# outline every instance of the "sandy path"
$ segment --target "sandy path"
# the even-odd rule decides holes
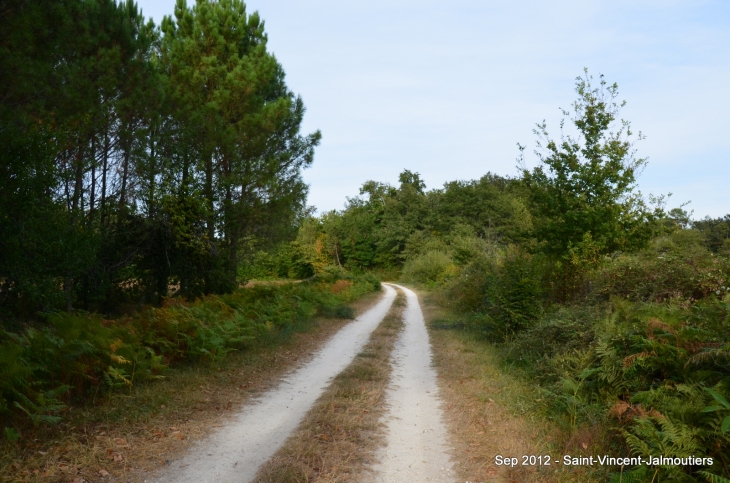
[[[447,452],[451,449],[447,442],[447,434],[439,399],[436,373],[431,364],[431,349],[428,335],[417,295],[407,288],[395,285],[406,294],[407,306],[403,314],[405,327],[395,345],[393,356],[394,363],[392,381],[386,395],[389,411],[385,421],[387,428],[387,446],[378,451],[378,464],[373,466],[373,481],[380,483],[409,482],[421,482],[430,481],[442,483],[455,482],[451,461]]]
[[[171,467],[155,481],[161,483],[207,482],[226,483],[246,483],[251,481],[262,464],[276,452],[299,423],[329,383],[331,379],[348,366],[366,343],[370,335],[389,311],[396,294],[394,288],[384,285],[385,294],[376,305],[339,331],[312,359],[284,378],[278,387],[264,394],[254,402],[243,409],[239,415],[224,428],[193,447],[185,457],[171,463]]]

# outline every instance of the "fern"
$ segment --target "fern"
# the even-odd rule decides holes
[[[704,388],[715,400],[720,405],[709,406],[703,409],[702,412],[710,412],[730,410],[730,403],[723,396],[712,389],[708,388]],[[720,431],[725,433],[730,431],[730,414],[720,423]]]
[[[698,473],[699,475],[704,477],[710,483],[730,483],[730,479],[704,471],[699,471]]]
[[[619,473],[613,473],[610,478],[609,483],[645,483],[651,480],[651,478],[653,471],[646,467],[639,467],[631,470]]]
[[[644,417],[635,419],[630,429],[623,431],[626,441],[633,453],[643,456],[650,456],[661,455],[667,457],[687,457],[702,453],[700,442],[696,439],[700,430],[665,417]]]

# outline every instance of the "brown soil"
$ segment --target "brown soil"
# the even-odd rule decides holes
[[[68,412],[64,423],[25,438],[23,445],[0,448],[0,482],[102,482],[115,481],[136,482],[143,481],[147,473],[173,459],[181,457],[190,445],[226,423],[229,417],[251,397],[275,384],[279,377],[311,356],[332,335],[349,321],[340,319],[318,319],[308,332],[298,333],[282,344],[255,348],[246,352],[231,354],[218,368],[193,366],[172,371],[164,380],[134,387],[129,394],[115,394],[110,400],[98,401],[95,407],[74,408]],[[380,298],[381,293],[372,293],[351,305],[359,316]]]
[[[373,462],[375,452],[384,442],[381,419],[385,411],[383,404],[385,389],[389,382],[391,370],[391,354],[393,345],[402,326],[401,315],[404,305],[403,293],[399,293],[390,312],[373,333],[367,345],[352,363],[334,379],[332,384],[319,399],[295,432],[278,452],[259,472],[255,481],[263,483],[280,483],[311,482],[326,483],[359,481],[361,475]]]

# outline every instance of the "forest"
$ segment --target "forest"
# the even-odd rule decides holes
[[[263,21],[239,0],[198,1],[190,7],[182,0],[160,26],[145,21],[132,0],[11,1],[0,6],[0,245],[0,419],[6,444],[22,439],[27,429],[60,423],[68,407],[140,382],[158,379],[169,367],[200,361],[213,362],[270,334],[320,314],[348,318],[351,310],[344,303],[380,287],[379,280],[399,280],[434,294],[452,315],[438,325],[443,330],[463,331],[498,349],[502,362],[539,390],[541,414],[560,428],[563,437],[590,432],[603,452],[619,455],[713,458],[712,466],[670,465],[640,466],[613,471],[614,482],[685,481],[730,482],[730,217],[694,219],[684,206],[668,209],[669,198],[642,195],[637,180],[647,160],[637,156],[641,138],[621,116],[619,86],[585,72],[575,80],[575,99],[556,138],[545,123],[536,124],[534,148],[519,146],[518,166],[512,177],[489,173],[476,180],[455,180],[430,190],[415,167],[402,170],[397,186],[369,179],[342,209],[318,214],[309,206],[302,170],[312,164],[321,133],[300,133],[305,106],[286,84],[284,69],[268,50]],[[297,284],[244,286],[249,280],[303,280]],[[523,155],[533,149],[538,163],[530,169]]]
[[[12,2],[4,4],[2,38],[1,168],[0,275],[0,306],[6,318],[58,309],[112,312],[127,304],[158,303],[172,288],[183,296],[226,292],[236,287],[240,252],[251,246],[286,237],[305,208],[306,190],[300,171],[310,164],[321,133],[299,134],[305,106],[287,87],[283,68],[269,51],[262,21],[256,14],[247,15],[242,2],[197,3],[192,9],[181,2],[160,27],[145,22],[134,2],[80,1]]]

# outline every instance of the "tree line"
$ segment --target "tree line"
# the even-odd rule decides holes
[[[198,1],[190,6],[179,0],[173,15],[165,17],[160,26],[144,19],[133,0],[118,3],[113,0],[9,0],[0,6],[0,249],[0,307],[4,320],[60,309],[116,310],[130,304],[154,302],[171,293],[190,295],[227,292],[238,286],[242,252],[258,243],[278,241],[293,233],[294,221],[304,212],[307,192],[300,171],[310,165],[321,133],[300,134],[305,109],[302,100],[286,86],[284,69],[267,47],[267,35],[258,13],[248,13],[242,0]]]
[[[637,157],[635,145],[644,135],[633,132],[630,122],[619,119],[623,103],[618,101],[618,85],[609,83],[601,76],[596,80],[586,72],[576,82],[577,99],[564,114],[560,137],[551,137],[544,122],[534,128],[536,166],[528,170],[524,157],[525,146],[519,145],[516,176],[505,176],[489,173],[476,180],[449,181],[439,188],[428,189],[419,173],[406,169],[399,176],[398,186],[371,180],[362,185],[358,196],[348,199],[345,208],[300,220],[296,240],[259,253],[251,269],[257,277],[297,277],[316,272],[327,266],[340,266],[353,271],[379,271],[396,277],[414,268],[418,258],[430,254],[435,264],[415,281],[435,283],[456,273],[448,266],[462,267],[480,253],[509,246],[542,263],[551,300],[563,303],[585,295],[588,274],[613,257],[647,249],[657,238],[682,230],[690,230],[698,235],[697,241],[711,253],[723,255],[730,253],[730,215],[723,218],[695,220],[682,207],[667,210],[665,196],[645,196],[638,190],[637,177],[646,164],[646,159]]]

